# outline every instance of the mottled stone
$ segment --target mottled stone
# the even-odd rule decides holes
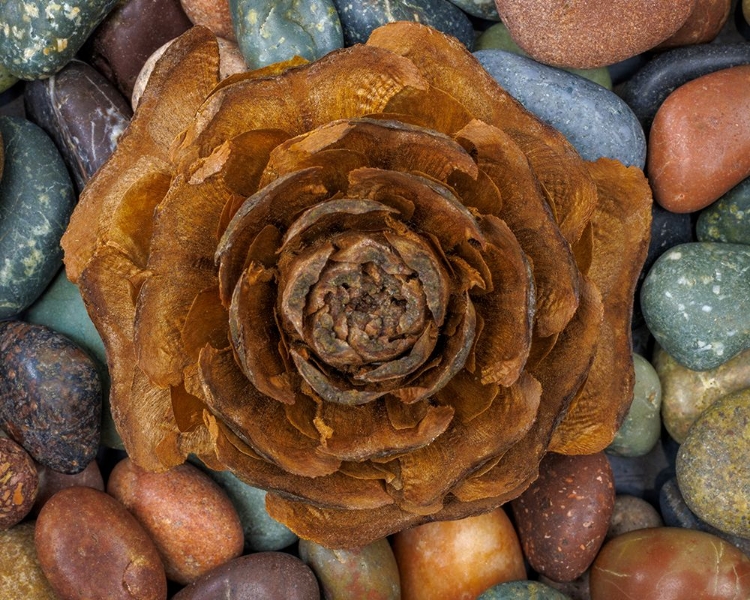
[[[612,455],[607,455],[614,476],[616,493],[636,496],[654,504],[658,504],[658,492],[665,481],[674,476],[675,469],[672,454],[666,451],[664,443],[660,440],[648,454],[640,457],[620,457]]]
[[[5,157],[0,184],[0,255],[3,259],[0,269],[0,319],[14,316],[30,305],[48,285],[62,264],[62,252],[59,243],[75,204],[75,193],[64,163],[53,142],[42,129],[27,120],[3,115],[0,119],[0,135],[3,141]]]
[[[503,508],[485,514],[454,521],[437,521],[399,532],[393,538],[393,549],[400,572],[402,597],[411,600],[451,600],[475,597],[485,590],[499,583],[527,578],[522,552],[517,535]]]
[[[0,93],[6,91],[16,83],[20,80],[8,71],[1,63],[0,66]]]
[[[568,596],[551,587],[537,581],[524,580],[524,581],[509,582],[497,585],[487,590],[480,595],[476,600],[571,600]]]
[[[549,453],[540,464],[539,478],[520,496],[511,503],[519,536],[526,558],[535,570],[557,581],[570,581],[580,576],[591,564],[604,539],[613,509],[615,496],[614,482],[611,469],[604,454],[600,452],[592,455],[571,456]]]
[[[633,354],[635,381],[633,393],[633,399],[627,414],[613,440],[606,450],[611,453],[623,456],[641,456],[648,453],[655,445],[661,435],[661,423],[660,414],[662,395],[660,380],[655,370],[647,360],[638,354]]]
[[[320,58],[329,52],[343,46],[342,26],[332,0],[316,0],[316,2],[304,2],[300,0],[279,0],[272,2],[257,0],[229,0],[229,4],[237,42],[248,67],[254,69],[290,59],[297,55],[311,61]]]
[[[292,555],[278,552],[261,552],[237,558],[217,567],[177,593],[172,600],[204,600],[216,598],[238,599],[320,600],[319,588],[314,574],[300,559]]]
[[[641,305],[646,323],[659,344],[682,365],[694,370],[706,370],[716,368],[750,346],[750,322],[747,318],[750,308],[750,281],[745,274],[750,266],[750,247],[746,245],[696,242],[673,247],[659,258],[647,275],[641,290]]]
[[[58,73],[47,79],[31,82],[25,86],[25,107],[28,118],[47,132],[55,142],[80,192],[88,180],[110,156],[116,147],[120,137],[130,122],[132,112],[129,104],[116,88],[94,68],[79,60],[73,60]]]
[[[605,541],[626,533],[636,530],[663,526],[663,522],[659,513],[653,505],[638,497],[627,495],[616,495],[614,508],[606,536]]]
[[[31,510],[38,492],[39,481],[36,466],[28,453],[20,446],[9,438],[0,438],[0,530],[9,529],[21,521]]]
[[[667,4],[655,4],[649,0],[611,0],[607,2],[590,1],[571,3],[566,0],[496,0],[499,14],[518,44],[535,59],[551,65],[584,68],[604,66],[623,60],[652,48],[672,35],[686,22],[695,4],[695,0],[675,0]]]
[[[347,600],[355,598],[366,598],[370,600],[401,600],[401,593],[398,566],[388,540],[384,538],[361,548],[353,549],[329,549],[308,540],[300,540],[298,549],[300,558],[312,569],[320,583],[324,597],[328,600]]]
[[[21,79],[36,79],[51,75],[63,67],[78,51],[94,29],[115,5],[118,0],[88,0],[84,2],[60,3],[43,0],[26,0],[22,2],[3,2],[0,6],[0,21],[6,29],[0,37],[0,60],[6,69]]]
[[[25,448],[37,462],[63,473],[78,473],[95,457],[99,445],[101,416],[101,385],[95,365],[89,356],[69,339],[45,326],[13,321],[0,323],[0,354],[5,358],[0,364],[0,425],[8,434]]]
[[[659,45],[659,49],[710,42],[718,35],[728,18],[731,10],[732,0],[697,0],[694,8],[687,20],[679,30]]]
[[[613,539],[603,547],[592,567],[590,583],[592,600],[682,600],[697,598],[704,600],[744,600],[750,596],[750,559],[728,543],[707,533],[675,528],[653,528],[631,532]]]
[[[654,353],[653,362],[662,384],[662,418],[666,429],[677,442],[682,443],[686,438],[690,427],[701,414],[718,399],[724,395],[750,387],[750,350],[745,350],[718,367],[704,371],[694,371],[680,364],[661,348],[657,347]]]
[[[32,509],[31,514],[36,516],[49,499],[60,490],[75,486],[88,487],[104,492],[104,484],[101,472],[96,461],[91,461],[84,470],[79,473],[73,474],[60,473],[50,469],[42,465],[38,465],[39,484],[37,496]]]
[[[716,242],[750,244],[750,177],[733,188],[713,204],[701,211],[696,224],[696,233],[699,241],[712,241]]]
[[[0,598],[11,600],[59,600],[44,576],[38,561],[34,540],[35,521],[28,521],[17,525],[6,531],[0,531]]]
[[[483,19],[493,21],[499,21],[500,17],[494,0],[450,0],[451,3],[456,5],[468,14]]]
[[[217,37],[236,42],[236,37],[234,31],[229,4],[229,0],[181,0],[181,5],[184,11],[193,24],[206,27],[212,31]]]
[[[590,570],[587,570],[578,578],[570,582],[556,582],[543,575],[539,575],[539,581],[566,595],[572,600],[591,600],[589,580]]]
[[[691,428],[685,441],[680,447],[677,458],[677,481],[686,503],[700,518],[721,530],[734,535],[750,538],[750,465],[747,460],[750,455],[750,388],[720,398],[698,418]]]
[[[750,65],[741,65],[702,76],[685,84],[673,92],[663,103],[655,116],[649,137],[648,174],[655,200],[669,210],[676,212],[693,212],[709,205],[750,175]]]
[[[529,58],[500,50],[482,50],[475,53],[476,58],[501,86],[519,101],[529,111],[564,134],[584,159],[593,161],[601,157],[613,158],[629,166],[634,165],[642,168],[646,161],[646,139],[640,123],[627,105],[614,93],[588,80],[559,69],[547,66]]]
[[[371,32],[379,26],[396,21],[415,21],[435,28],[458,39],[468,48],[472,50],[475,36],[471,22],[463,11],[446,0],[392,0],[386,3],[379,0],[332,0],[339,14],[345,41],[347,46],[366,42]]]
[[[242,554],[243,548],[243,530],[237,514],[230,500],[212,480],[193,465],[183,464],[162,473],[152,473],[138,467],[127,457],[114,468],[107,483],[107,492],[120,501],[136,518],[152,538],[162,559],[168,578],[182,584],[189,584],[214,568]]]

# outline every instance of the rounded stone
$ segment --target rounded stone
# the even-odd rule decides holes
[[[744,537],[750,538],[750,455],[750,388],[726,396],[718,400],[698,418],[691,428],[685,441],[680,447],[677,458],[677,481],[686,503],[696,515],[710,524],[725,532]]]
[[[494,586],[481,594],[476,600],[570,600],[570,597],[549,586],[537,581],[525,580],[505,583]]]
[[[35,521],[29,521],[19,524],[6,531],[0,531],[0,598],[11,600],[59,600],[43,573],[38,560],[34,541]]]
[[[750,281],[745,274],[750,265],[750,245],[697,242],[674,246],[658,259],[645,278],[641,291],[641,306],[648,328],[665,351],[681,364],[693,370],[708,370],[718,367],[750,346],[750,321],[746,318],[750,310]]]
[[[15,321],[0,323],[0,353],[3,357],[0,367],[0,425],[8,434],[25,448],[37,462],[63,473],[76,473],[82,471],[94,458],[98,449],[100,434],[102,395],[101,385],[95,365],[87,354],[66,337],[45,326]]]
[[[451,3],[454,4],[463,10],[467,14],[483,19],[493,21],[499,21],[500,19],[495,2],[495,0],[450,0]]]
[[[696,233],[699,241],[711,241],[716,242],[750,244],[750,177],[733,188],[717,201],[700,212],[696,225]]]
[[[38,492],[39,479],[35,464],[27,452],[20,446],[8,438],[0,438],[0,530],[9,529],[21,521],[31,510]]]
[[[613,510],[615,497],[615,488],[611,469],[604,452],[590,455],[571,456],[549,453],[540,464],[539,477],[521,496],[510,502],[525,556],[536,571],[557,581],[571,581],[580,576],[591,564],[604,540]]]
[[[591,600],[589,580],[589,576],[590,570],[587,570],[578,578],[570,582],[556,582],[543,575],[539,575],[539,581],[552,588],[566,595],[572,600]]]
[[[627,495],[616,495],[614,507],[605,541],[626,533],[636,530],[663,526],[663,522],[659,512],[648,502],[638,497]]]
[[[200,25],[208,28],[218,37],[237,42],[236,41],[229,5],[229,0],[181,0],[181,6],[188,17],[194,25]]]
[[[308,540],[300,540],[298,550],[300,559],[311,568],[320,583],[324,597],[328,600],[347,600],[355,598],[366,598],[370,600],[401,600],[399,572],[393,552],[387,539],[383,538],[366,546],[355,549],[329,549]]]
[[[750,175],[750,65],[741,65],[702,76],[687,83],[676,90],[663,102],[654,119],[649,136],[648,174],[654,197],[664,208],[676,212],[693,212],[709,205]]]
[[[3,259],[0,265],[0,320],[15,316],[29,306],[44,290],[62,265],[62,251],[60,241],[76,202],[74,190],[64,162],[53,142],[43,130],[29,121],[20,117],[0,116],[0,136],[4,145],[4,166],[0,183],[0,255]]]
[[[703,600],[744,600],[750,596],[750,559],[725,541],[706,533],[684,529],[661,527],[630,532],[612,539],[602,548],[591,569],[590,586],[592,600],[684,600],[688,598],[699,598]]]
[[[732,0],[697,0],[695,6],[687,20],[675,33],[659,45],[659,49],[697,44],[702,44],[712,41],[719,33],[729,17],[732,5]]]
[[[0,93],[1,93],[7,90],[17,83],[19,79],[8,71],[1,63],[0,65]]]
[[[615,489],[617,494],[625,494],[635,496],[654,504],[658,504],[658,492],[664,482],[674,475],[674,463],[670,454],[666,451],[664,443],[660,440],[648,454],[638,457],[621,457],[608,454],[606,455],[612,469],[615,482]]]
[[[89,487],[100,491],[104,491],[104,484],[101,472],[96,461],[91,461],[85,469],[79,473],[75,474],[67,474],[56,472],[40,464],[38,468],[39,480],[39,489],[32,509],[31,514],[38,515],[45,503],[55,494],[63,489],[76,486],[85,487]]]
[[[35,544],[40,565],[51,586],[61,598],[76,600],[91,598],[106,598],[110,600],[165,600],[167,596],[166,577],[157,550],[148,535],[132,515],[115,499],[103,492],[85,487],[70,487],[59,492],[49,500],[40,513],[36,523]]]
[[[189,584],[212,569],[242,554],[244,540],[240,520],[229,498],[209,477],[190,464],[183,464],[160,474],[144,471],[127,458],[117,464],[110,475],[107,485],[107,492],[117,499],[131,512],[152,538],[163,561],[167,577],[177,583]]]

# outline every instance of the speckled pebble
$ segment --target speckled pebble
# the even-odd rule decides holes
[[[570,600],[570,597],[558,591],[551,587],[537,581],[524,580],[500,584],[489,589],[480,595],[476,600]]]
[[[653,527],[659,527],[664,525],[659,512],[652,504],[638,497],[627,495],[616,495],[614,508],[605,540],[608,540],[628,532]]]
[[[0,530],[9,529],[18,523],[31,511],[37,494],[39,481],[36,466],[27,452],[20,446],[8,438],[0,438]]]
[[[34,540],[35,521],[29,521],[19,524],[6,531],[0,531],[0,598],[11,600],[59,600],[43,573],[38,560]]]
[[[699,241],[750,244],[750,177],[733,188],[712,205],[700,212],[696,225],[696,233]]]
[[[450,0],[452,4],[454,4],[470,15],[487,20],[497,21],[501,20],[494,0]]]
[[[680,29],[658,46],[659,49],[707,43],[715,39],[728,19],[734,0],[696,0],[694,8],[687,20]]]

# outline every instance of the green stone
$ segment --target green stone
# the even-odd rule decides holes
[[[724,532],[750,539],[750,435],[750,388],[721,397],[693,424],[685,441],[680,447],[677,457],[676,468],[678,486],[689,508],[700,518]]]
[[[570,600],[570,597],[540,582],[534,581],[524,580],[499,584],[492,587],[481,594],[476,600]]]
[[[470,15],[480,18],[499,22],[500,18],[495,1],[496,0],[450,0],[451,3],[457,6]]]
[[[652,449],[660,437],[661,431],[660,411],[662,399],[662,392],[659,377],[651,364],[644,357],[634,353],[635,382],[632,403],[624,420],[613,441],[607,449],[608,453],[632,457],[645,455]]]
[[[641,291],[641,305],[646,324],[658,343],[679,363],[693,370],[706,370],[716,368],[750,346],[750,246],[738,244],[696,242],[675,246],[660,256],[646,276]]]
[[[736,186],[715,202],[701,212],[698,218],[696,226],[696,234],[699,241],[750,244],[750,177]]]
[[[0,93],[5,91],[14,85],[18,80],[18,78],[12,74],[0,63]]]

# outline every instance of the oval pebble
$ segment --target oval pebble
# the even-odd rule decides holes
[[[495,0],[450,0],[452,4],[454,4],[470,15],[483,19],[494,21],[499,21],[500,17],[497,11]]]
[[[0,598],[11,600],[59,600],[57,596],[45,577],[38,560],[34,541],[35,521],[28,521],[20,524],[6,531],[0,531]]]
[[[0,438],[0,530],[9,529],[21,521],[31,510],[34,504],[38,491],[39,478],[35,464],[27,452],[20,446],[8,438]]]
[[[162,558],[168,578],[182,584],[190,583],[214,568],[242,554],[244,541],[242,528],[238,515],[226,494],[206,475],[190,464],[183,464],[162,473],[152,473],[142,469],[127,458],[117,464],[110,475],[106,491],[122,503],[136,518],[152,538]]]
[[[622,534],[641,529],[663,526],[663,521],[659,513],[653,505],[638,497],[627,495],[616,495],[613,512],[605,539],[607,541]]]
[[[0,137],[4,146],[4,166],[0,183],[0,255],[3,259],[0,269],[0,320],[15,316],[30,305],[44,290],[62,265],[62,253],[60,241],[76,202],[74,190],[64,162],[50,137],[38,126],[23,118],[0,115]]]
[[[658,492],[662,484],[674,475],[674,463],[671,452],[668,451],[661,439],[648,454],[638,457],[622,457],[606,454],[613,472],[616,493],[636,496],[654,504],[658,504]]]
[[[76,486],[89,487],[100,491],[104,491],[104,484],[102,474],[96,461],[91,461],[84,470],[76,474],[66,474],[57,472],[42,465],[38,465],[39,483],[39,488],[31,514],[38,515],[45,503],[55,494],[63,489]]]
[[[186,14],[193,24],[197,25],[201,25],[211,30],[217,37],[236,42],[236,37],[234,31],[229,5],[229,0],[181,0],[181,5]]]
[[[521,581],[509,582],[497,585],[487,590],[480,595],[476,600],[571,600],[568,596],[551,587],[539,582],[527,580]]]
[[[696,0],[695,6],[687,20],[677,31],[658,46],[659,49],[705,43],[713,40],[718,35],[728,18],[732,7],[732,0]]]
[[[85,487],[70,487],[59,492],[49,500],[40,513],[36,523],[35,544],[40,565],[49,582],[59,596],[67,600],[82,600],[92,598],[106,598],[110,600],[165,600],[167,596],[166,577],[156,548],[146,532],[129,512],[115,499],[103,492]]]
[[[750,177],[733,188],[717,201],[700,212],[696,225],[696,233],[699,241],[750,244]]]

